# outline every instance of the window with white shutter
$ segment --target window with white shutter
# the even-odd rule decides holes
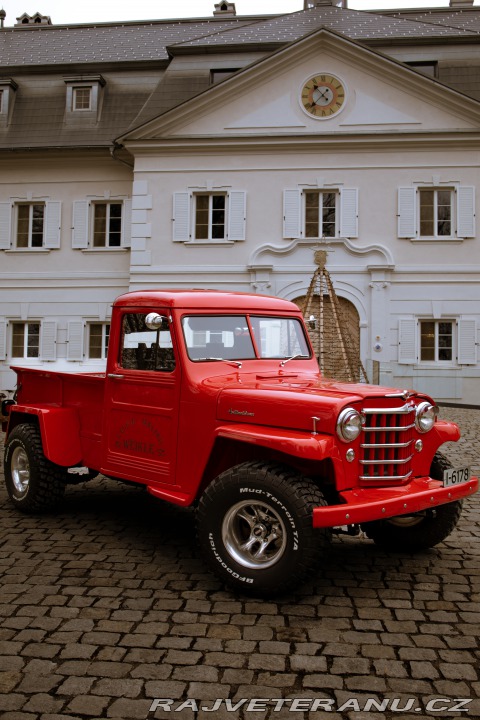
[[[77,249],[114,249],[131,247],[131,198],[92,198],[83,200],[78,200],[73,203],[73,217],[72,248]]]
[[[177,192],[173,194],[173,242],[185,242],[214,243],[240,241],[245,240],[246,226],[246,191],[204,191],[200,190],[193,192]]]
[[[450,240],[460,238],[475,237],[475,188],[470,186],[430,186],[426,185],[403,187],[398,188],[398,237],[422,240]]]
[[[283,197],[283,237],[287,239],[292,238],[313,238],[358,237],[358,188],[306,188],[302,189],[285,189]]]

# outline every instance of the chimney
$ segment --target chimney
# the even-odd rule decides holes
[[[231,17],[236,16],[236,10],[235,3],[224,1],[215,4],[214,7],[215,8],[213,14],[215,16],[224,16]]]
[[[320,6],[331,6],[338,7],[344,9],[348,9],[348,0],[304,0],[304,11],[309,9]]]

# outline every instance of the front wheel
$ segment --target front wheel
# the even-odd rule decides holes
[[[461,515],[462,501],[455,501],[411,515],[399,516],[383,520],[363,524],[362,529],[376,544],[387,550],[395,552],[401,551],[414,552],[430,548],[445,540],[455,528]],[[430,470],[430,475],[433,479],[442,480],[444,470],[452,467],[450,462],[442,453],[437,453],[434,457]]]
[[[297,584],[316,568],[330,540],[330,530],[314,530],[312,523],[312,511],[315,506],[326,504],[322,494],[314,483],[283,466],[253,462],[246,462],[224,472],[209,485],[201,498],[197,512],[197,528],[199,544],[209,565],[220,579],[237,590],[264,596],[285,591]]]
[[[22,512],[29,513],[51,510],[61,501],[65,490],[66,470],[50,462],[44,455],[39,428],[31,424],[21,424],[14,428],[6,442],[4,459],[5,481],[8,494],[13,505]]]

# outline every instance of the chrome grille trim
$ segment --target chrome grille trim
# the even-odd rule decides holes
[[[364,474],[360,475],[360,481],[368,485],[398,484],[405,482],[412,475],[411,462],[413,457],[412,446],[415,440],[414,435],[415,424],[412,420],[412,414],[416,414],[416,405],[410,401],[396,407],[391,405],[384,407],[366,407],[361,410],[364,417],[363,434],[359,462]]]

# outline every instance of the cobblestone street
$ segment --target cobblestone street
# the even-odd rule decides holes
[[[155,500],[138,488],[102,479],[68,488],[63,508],[56,515],[24,516],[14,511],[7,499],[2,477],[0,492],[0,618],[0,717],[4,720],[30,720],[196,718],[345,718],[359,720],[367,718],[480,717],[479,640],[480,614],[480,495],[466,501],[458,529],[442,545],[419,554],[386,554],[365,538],[337,537],[318,574],[293,594],[268,601],[232,595],[211,576],[197,555],[192,510],[179,509]],[[444,446],[443,451],[458,465],[469,464],[480,473],[480,410],[442,408],[441,416],[459,422],[463,432],[461,442]],[[231,712],[223,702],[217,711],[208,712],[216,698],[230,699],[232,705],[244,698],[316,698],[334,701],[311,711],[285,704],[270,705],[267,710],[247,711],[246,704]],[[197,700],[180,711],[149,710],[154,699]],[[390,709],[368,712],[363,708],[368,697],[378,701],[397,698],[397,712]],[[448,712],[454,698],[471,699],[467,713]],[[428,707],[429,700],[446,699]],[[407,702],[415,697],[417,710]]]

